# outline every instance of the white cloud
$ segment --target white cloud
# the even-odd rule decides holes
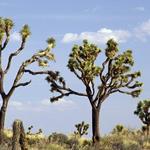
[[[11,107],[22,107],[23,105],[23,103],[19,101],[13,101],[11,99],[8,105]],[[0,101],[0,105],[2,105],[2,101]]]
[[[69,107],[74,105],[75,103],[73,101],[64,99],[63,98],[53,103],[53,105],[58,106]]]
[[[20,33],[16,32],[14,32],[10,35],[12,36],[10,37],[12,41],[19,42],[21,41],[21,37]]]
[[[139,11],[145,11],[145,8],[141,6],[134,8]]]
[[[43,106],[49,106],[51,104],[49,99],[45,99],[40,102]]]
[[[60,100],[53,103],[51,103],[49,99],[43,99],[45,100],[30,102],[32,101],[20,101],[10,100],[9,104],[8,105],[10,109],[16,109],[14,110],[24,111],[39,112],[49,111],[49,109],[55,109],[60,111],[64,111],[69,109],[73,109],[76,108],[76,104],[73,101],[64,99],[63,98],[61,99]],[[0,103],[0,107],[2,103],[2,102],[1,100]]]
[[[99,44],[104,44],[111,38],[112,38],[118,42],[126,42],[127,39],[131,36],[129,31],[123,30],[113,30],[106,28],[102,28],[96,32],[83,32],[79,34],[75,33],[66,33],[63,38],[62,41],[62,42],[67,43],[75,41],[78,41],[86,39],[90,41],[91,42],[93,42]]]
[[[23,103],[18,101],[10,101],[10,104],[9,105],[13,107],[22,107],[23,105]]]
[[[51,103],[49,99],[45,99],[40,102],[40,104],[43,104],[41,105],[45,107],[46,106],[50,106],[54,107],[59,110],[63,111],[67,109],[71,109],[70,108],[72,109],[75,105],[75,103],[73,101],[64,99],[63,98],[55,102]]]
[[[67,33],[63,36],[62,41],[64,43],[68,43],[72,42],[79,41],[86,39],[93,43],[100,44],[104,44],[111,38],[112,38],[118,42],[120,43],[125,42],[132,37],[135,39],[142,41],[147,41],[147,40],[150,36],[150,19],[142,23],[138,26],[130,30],[131,31],[125,30],[114,30],[107,28],[102,28],[99,30],[95,32],[82,32],[78,34],[76,33]]]
[[[68,42],[72,42],[78,40],[78,34],[70,33],[66,33],[62,41],[62,42],[67,43]]]
[[[150,18],[149,20],[143,23],[139,26],[134,29],[135,36],[143,41],[146,41],[147,36],[150,36]]]

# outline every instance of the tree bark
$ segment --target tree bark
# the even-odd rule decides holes
[[[24,129],[23,124],[24,123],[20,120],[15,120],[13,124],[13,130],[12,145],[12,150],[21,150],[19,149],[24,150],[28,150],[28,148],[26,138]]]
[[[95,143],[99,143],[100,139],[100,135],[99,124],[99,115],[100,109],[98,108],[94,108],[93,106],[92,111],[92,131],[93,137],[92,137],[94,145]]]
[[[149,130],[150,126],[148,124],[147,127],[147,139],[149,137],[150,129]]]
[[[7,107],[8,99],[3,99],[3,101],[0,111],[0,143],[2,143],[3,137],[4,126],[6,113]]]

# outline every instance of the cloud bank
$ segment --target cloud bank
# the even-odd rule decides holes
[[[150,18],[148,21],[144,22],[138,26],[134,28],[130,31],[121,29],[119,30],[115,30],[108,28],[102,28],[95,32],[91,32],[87,31],[88,32],[74,33],[67,33],[63,36],[62,41],[64,43],[68,43],[72,42],[81,41],[85,39],[86,39],[93,43],[100,44],[105,44],[108,40],[112,38],[118,42],[121,43],[126,42],[132,37],[136,38],[137,39],[142,41],[146,41],[147,39],[150,35]]]
[[[146,39],[149,38],[150,34],[150,18],[149,20],[143,23],[134,29],[135,35],[136,37],[143,41],[144,41],[148,40]]]
[[[126,42],[126,40],[130,37],[130,33],[128,31],[124,30],[113,30],[106,28],[101,28],[101,29],[95,32],[83,32],[79,34],[75,33],[66,33],[63,38],[62,41],[63,43],[67,43],[71,42],[76,41],[87,39],[88,40],[91,42],[102,44],[106,43],[108,39],[112,38],[117,41],[120,42]]]
[[[46,111],[50,109],[55,109],[59,111],[64,111],[69,109],[73,109],[76,108],[76,103],[71,100],[61,99],[59,101],[52,103],[51,103],[49,99],[42,99],[44,100],[34,102],[28,101],[19,101],[11,100],[9,104],[10,109],[13,109],[21,111],[25,111],[40,112]],[[0,100],[0,107],[2,103]]]

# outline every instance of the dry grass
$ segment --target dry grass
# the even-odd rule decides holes
[[[75,136],[67,136],[63,134],[59,133],[54,133],[49,136],[50,137],[40,136],[34,136],[34,138],[30,136],[27,137],[28,144],[29,148],[29,150],[149,150],[150,148],[150,137],[148,138],[140,131],[131,130],[124,128],[123,130],[118,132],[117,129],[115,132],[113,129],[113,132],[101,138],[101,140],[98,146],[94,147],[93,148],[92,141],[85,138],[79,138]],[[7,150],[11,149],[11,132],[10,130],[6,130],[5,133],[5,143],[2,145],[0,145],[0,150]]]

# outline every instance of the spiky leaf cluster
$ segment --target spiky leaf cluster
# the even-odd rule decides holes
[[[83,135],[87,135],[89,133],[87,131],[89,127],[89,124],[87,124],[83,121],[80,123],[75,125],[77,131],[74,131],[75,136],[76,135],[79,135],[81,138]]]
[[[89,83],[92,80],[97,76],[99,75],[101,69],[100,68],[100,67],[95,65],[95,61],[97,57],[101,50],[95,45],[93,44],[88,43],[87,39],[86,41],[85,39],[82,46],[75,45],[72,49],[72,51],[69,57],[68,66],[68,67],[72,72],[76,72],[80,73],[81,78],[83,78],[85,82]]]
[[[110,59],[114,58],[116,55],[118,51],[118,49],[117,45],[118,45],[113,39],[109,39],[111,40],[108,40],[107,44],[107,48],[105,49],[105,53],[106,57],[108,57]]]
[[[20,32],[21,35],[23,40],[29,37],[30,33],[31,34],[29,26],[27,24],[25,25],[24,25]]]
[[[121,54],[117,54],[118,50],[117,43],[113,40],[112,39],[107,42],[107,43],[106,54],[108,53],[107,51],[109,51],[110,54],[112,50],[113,51],[114,51],[113,55],[107,59],[108,61],[108,72],[105,78],[105,80],[109,86],[114,88],[115,89],[127,88],[128,89],[136,89],[131,92],[121,92],[124,93],[129,94],[134,97],[138,97],[139,96],[141,92],[141,88],[140,87],[144,84],[138,81],[133,81],[137,78],[141,76],[141,75],[140,71],[136,72],[130,73],[131,72],[131,68],[134,64],[133,56],[132,55],[132,51],[130,50],[128,50],[124,52]],[[106,81],[108,81],[111,80],[110,84]],[[111,46],[111,50],[109,50],[110,48]],[[139,88],[137,89],[135,88]]]
[[[55,39],[51,37],[52,38],[48,38],[47,41],[48,45],[53,48],[56,46],[55,43],[56,45],[55,40]]]
[[[115,56],[113,67],[113,73],[112,71],[113,75],[112,73],[113,76],[120,75],[124,74],[130,71],[130,66],[133,66],[134,60],[133,62],[132,51],[130,50],[128,50],[122,54],[117,56],[116,58]]]
[[[116,125],[115,129],[114,130],[119,133],[123,131],[122,130],[124,129],[124,126],[122,125],[118,125],[120,124]]]
[[[9,33],[14,25],[13,21],[11,19],[5,18],[0,17],[0,44],[1,44],[5,36],[9,36],[10,33]]]
[[[143,123],[149,126],[150,126],[150,100],[148,99],[149,100],[140,101],[137,106],[137,108],[134,112],[134,114],[136,114],[140,119]]]
[[[51,88],[51,92],[57,92],[61,93],[61,95],[57,97],[53,97],[49,100],[52,102],[59,101],[57,100],[65,95],[62,94],[66,94],[62,92],[59,88],[62,86],[64,88],[66,88],[65,81],[63,78],[64,77],[61,77],[58,71],[54,72],[50,72],[49,75],[49,76],[46,77],[46,79],[50,84]],[[60,85],[57,84],[58,81]]]
[[[39,50],[39,52],[38,52],[31,57],[31,59],[30,59],[25,62],[24,61],[24,66],[26,66],[36,61],[40,67],[47,67],[49,62],[49,61],[54,60],[55,60],[54,55],[51,51],[51,50],[54,46],[55,40],[53,38],[49,38],[48,40],[53,39],[53,42],[49,43],[47,40],[48,45],[47,48],[43,50]]]

